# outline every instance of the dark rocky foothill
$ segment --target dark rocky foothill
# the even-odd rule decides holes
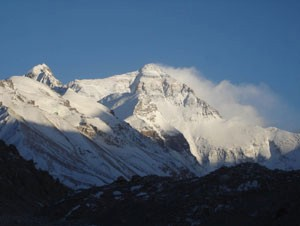
[[[32,161],[27,161],[22,158],[14,146],[8,146],[2,141],[0,141],[0,226],[5,225],[9,226],[18,225],[47,225],[48,220],[38,216],[41,208],[44,208],[63,197],[65,197],[70,190],[51,177],[47,172],[36,169]]]
[[[1,213],[0,220],[0,225],[91,225],[224,225],[273,225],[300,225],[300,171],[290,171],[270,170],[255,163],[246,163],[231,167],[223,167],[208,175],[200,178],[193,178],[181,180],[171,177],[148,176],[144,177],[135,176],[128,182],[123,177],[108,185],[77,191],[72,191],[50,177],[48,173],[35,169],[33,162],[23,160],[13,146],[7,146],[1,141],[0,146],[0,209]]]
[[[176,178],[152,176],[140,177],[134,177],[131,181],[119,180],[109,185],[82,191],[71,196],[60,203],[47,209],[47,213],[53,218],[64,218],[71,220],[83,219],[94,225],[256,225],[300,225],[300,171],[287,172],[276,170],[272,171],[257,164],[245,163],[234,167],[224,167],[202,178],[194,178],[183,180],[176,180]]]

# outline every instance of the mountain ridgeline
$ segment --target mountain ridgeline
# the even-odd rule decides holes
[[[23,76],[16,76],[0,81],[0,138],[8,144],[13,144],[19,151],[21,156],[27,160],[32,160],[37,168],[44,170],[67,186],[76,189],[108,184],[121,177],[128,180],[135,175],[144,176],[148,175],[171,176],[178,178],[187,178],[195,176],[202,176],[225,165],[234,165],[245,162],[255,162],[272,169],[278,168],[285,170],[300,169],[300,134],[292,133],[275,128],[264,128],[224,119],[221,112],[211,106],[186,85],[178,81],[158,65],[149,64],[136,71],[102,79],[76,80],[64,85],[55,77],[48,65],[42,64],[36,66]]]

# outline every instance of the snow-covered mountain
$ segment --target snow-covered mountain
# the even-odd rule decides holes
[[[76,80],[64,86],[55,77],[47,65],[43,64],[35,67],[24,76],[15,76],[0,82],[0,139],[17,147],[23,157],[33,160],[38,168],[44,169],[70,187],[85,187],[106,184],[121,176],[128,178],[135,174],[144,175],[154,174],[163,176],[170,175],[184,176],[193,175],[202,175],[224,164],[234,164],[246,161],[256,161],[271,168],[294,169],[300,168],[300,134],[291,133],[274,128],[262,128],[224,119],[219,112],[195,94],[193,90],[186,85],[179,82],[157,65],[149,64],[137,71],[104,79]]]
[[[38,168],[44,169],[67,185],[73,187],[80,187],[106,184],[121,176],[128,178],[135,174],[144,175],[152,174],[165,175],[178,175],[182,176],[199,174],[201,170],[194,157],[187,152],[179,152],[170,148],[160,146],[138,132],[125,122],[115,117],[109,109],[93,99],[82,96],[68,88],[62,96],[46,85],[24,76],[16,76],[0,82],[0,138],[9,144],[14,144],[26,159],[33,159]],[[38,70],[35,67],[32,71]]]
[[[79,94],[93,99],[100,102],[113,110],[120,119],[124,120],[143,134],[168,146],[168,140],[176,140],[186,148],[178,145],[178,149],[189,151],[196,157],[200,165],[209,171],[214,169],[224,164],[233,164],[245,161],[256,161],[271,168],[292,169],[300,169],[300,134],[291,133],[274,128],[264,128],[257,126],[253,126],[236,121],[223,119],[219,112],[195,94],[193,90],[186,85],[177,81],[159,66],[154,64],[147,64],[138,71],[103,79],[93,80],[77,80],[67,85]]]

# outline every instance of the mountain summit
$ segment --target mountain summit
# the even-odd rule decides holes
[[[246,161],[253,161],[262,163],[271,168],[278,168],[287,169],[300,167],[300,163],[294,160],[299,155],[300,145],[300,135],[276,129],[253,126],[222,118],[221,114],[193,91],[189,86],[176,80],[174,76],[165,72],[164,67],[154,64],[147,64],[137,71],[121,75],[118,75],[103,79],[89,80],[77,80],[71,83],[70,87],[79,94],[95,99],[114,111],[116,116],[127,122],[141,133],[149,137],[164,146],[171,146],[178,150],[186,150],[196,157],[200,165],[209,171],[226,164],[234,164]]]
[[[57,79],[55,77],[53,73],[49,67],[45,64],[44,63],[35,66],[30,70],[28,72],[25,76],[38,81],[47,85],[52,88],[61,87],[62,85],[62,83]]]
[[[147,64],[143,66],[143,67],[139,69],[139,73],[145,76],[153,77],[157,77],[161,75],[165,75],[166,74],[162,68],[161,66],[160,68],[160,66],[156,64],[150,63],[151,64]]]

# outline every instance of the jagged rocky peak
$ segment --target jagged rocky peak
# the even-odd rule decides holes
[[[143,67],[139,69],[138,74],[135,79],[133,83],[131,84],[131,88],[132,92],[145,93],[145,94],[154,95],[165,95],[165,92],[167,88],[166,86],[171,86],[171,84],[175,85],[176,84],[180,86],[176,80],[172,78],[164,71],[163,67],[162,67],[157,64],[150,63],[143,66]]]
[[[28,72],[25,76],[31,78],[47,85],[52,88],[61,87],[62,85],[62,83],[57,79],[55,77],[53,73],[49,67],[45,64],[44,63],[35,66],[30,70]]]
[[[152,96],[167,98],[175,104],[178,105],[185,105],[183,106],[192,105],[196,105],[202,108],[210,108],[219,116],[216,110],[211,108],[206,102],[197,97],[193,90],[185,84],[180,82],[174,78],[173,78],[171,74],[167,74],[162,67],[156,64],[147,64],[139,70],[139,74],[136,79],[132,85],[134,91],[145,94],[149,97],[154,97]]]

